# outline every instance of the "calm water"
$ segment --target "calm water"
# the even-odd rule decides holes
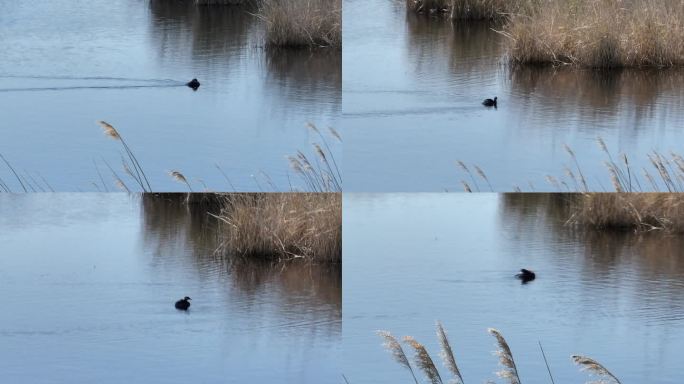
[[[425,191],[462,190],[460,179],[469,179],[456,165],[457,161],[479,166],[488,176],[495,191],[512,191],[515,185],[527,190],[555,190],[545,179],[546,175],[564,177],[564,167],[574,164],[562,146],[568,144],[576,153],[592,190],[611,189],[609,175],[602,163],[606,158],[596,143],[596,137],[602,137],[615,156],[619,152],[627,153],[635,167],[650,166],[646,156],[651,150],[684,152],[684,71],[615,71],[606,73],[578,70],[560,70],[531,68],[513,69],[504,64],[504,38],[490,29],[497,27],[487,23],[456,25],[405,13],[405,2],[397,0],[376,1],[346,0],[344,4],[344,94],[346,191]],[[482,108],[481,100],[499,96],[498,110]]]
[[[0,318],[0,370],[6,383],[58,383],[71,382],[126,383],[224,383],[269,382],[335,383],[340,381],[339,357],[341,338],[341,271],[337,268],[291,266],[287,267],[247,264],[230,265],[212,256],[216,238],[204,216],[191,214],[177,203],[135,198],[122,194],[59,194],[55,195],[0,196],[0,289],[3,293],[3,309]],[[189,313],[178,311],[172,306],[175,300],[186,295],[194,298]]]
[[[498,328],[509,341],[523,382],[550,382],[537,342],[542,342],[556,382],[586,382],[588,378],[576,369],[570,359],[571,354],[587,354],[603,363],[625,383],[681,383],[680,354],[684,341],[684,237],[641,237],[630,235],[577,233],[562,225],[566,216],[557,199],[543,195],[511,196],[488,194],[465,195],[461,194],[345,195],[344,238],[344,371],[351,383],[411,383],[410,374],[393,361],[374,332],[379,329],[390,330],[396,336],[411,335],[424,344],[437,360],[439,348],[433,327],[437,319],[444,323],[466,382],[483,382],[494,377],[497,360],[491,353],[495,348],[493,338],[485,332],[488,327]],[[537,271],[537,280],[523,286],[513,276],[521,266]]]
[[[155,190],[183,190],[184,186],[171,180],[166,171],[179,168],[202,191],[202,181],[212,190],[233,190],[214,164],[220,165],[238,191],[259,191],[267,174],[280,189],[289,189],[287,156],[300,149],[308,153],[315,136],[304,127],[307,122],[338,128],[341,111],[341,51],[265,51],[262,44],[263,25],[241,7],[193,7],[190,2],[157,0],[40,0],[28,2],[4,1],[0,3],[0,106],[3,118],[0,127],[0,151],[25,177],[42,175],[56,191],[96,190],[92,183],[99,180],[93,159],[108,182],[112,179],[103,159],[121,173],[119,145],[104,137],[96,121],[105,120],[117,128],[138,157]],[[0,175],[17,192],[20,188],[3,164]],[[202,84],[197,93],[182,85],[195,76]],[[340,153],[342,148],[331,140],[332,150]]]

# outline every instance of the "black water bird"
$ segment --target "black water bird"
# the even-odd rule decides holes
[[[186,296],[182,299],[175,302],[175,308],[179,310],[188,310],[188,309],[190,306],[190,302],[191,298]]]
[[[523,268],[523,269],[520,270],[520,273],[515,275],[516,277],[517,278],[521,280],[523,284],[524,284],[533,280],[537,277],[536,276],[534,272]]]
[[[494,97],[494,99],[486,99],[481,103],[485,106],[490,107],[497,107],[497,101],[498,97]]]
[[[195,78],[194,77],[191,81],[186,84],[189,87],[196,91],[200,86],[200,82]]]

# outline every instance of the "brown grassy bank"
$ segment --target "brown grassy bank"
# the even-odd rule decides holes
[[[541,7],[534,7],[531,12],[512,14],[504,29],[504,34],[509,37],[509,55],[512,62],[525,63],[565,65],[600,68],[633,67],[668,67],[684,65],[684,2],[677,0],[549,0]]]
[[[684,3],[680,0],[470,0],[407,0],[407,8],[413,12],[445,15],[458,20],[496,20],[504,22],[495,28],[508,38],[506,43],[509,60],[514,63],[533,64],[569,65],[593,68],[651,67],[658,68],[684,66]]]
[[[221,239],[220,251],[228,254],[253,258],[282,260],[303,259],[318,262],[327,262],[340,263],[342,256],[342,209],[341,194],[337,193],[237,193],[223,195],[222,209],[216,217],[222,222],[220,233]]]
[[[266,44],[271,47],[328,47],[341,48],[342,42],[342,9],[341,0],[259,0],[258,17],[266,23]]]
[[[601,230],[623,230],[643,232],[656,230],[674,233],[684,233],[684,194],[656,193],[587,193],[578,196],[570,205],[571,216],[568,222],[573,225],[588,227]]]

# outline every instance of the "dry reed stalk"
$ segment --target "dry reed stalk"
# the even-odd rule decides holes
[[[25,193],[28,192],[28,191],[24,183],[16,171],[6,158],[1,154],[0,153],[0,157],[6,165],[11,171],[21,186]],[[7,188],[7,186],[5,183],[5,188]]]
[[[499,362],[502,367],[502,369],[496,373],[499,377],[508,380],[509,383],[514,384],[519,384],[521,383],[515,362],[510,348],[505,339],[499,331],[490,327],[487,331],[497,339],[498,350],[494,353],[499,357]]]
[[[444,363],[444,364],[454,377],[455,384],[464,384],[463,379],[457,364],[445,330],[440,322],[438,320],[437,325],[437,333],[438,339],[440,343],[441,348],[441,352],[440,354]]]
[[[126,170],[136,181],[141,187],[144,192],[151,192],[152,189],[148,180],[140,164],[126,142],[117,130],[110,124],[104,121],[99,121],[98,123],[103,129],[105,135],[121,143],[129,159],[133,165],[135,175],[129,170],[131,169]]]
[[[462,169],[470,178],[478,193],[479,191],[480,193],[480,189],[474,176],[470,170],[464,162],[459,160],[457,163],[458,167]]]
[[[423,372],[432,384],[443,384],[442,380],[436,367],[425,347],[410,336],[405,336],[402,340],[415,350],[414,361]]]
[[[600,378],[596,381],[592,381],[586,384],[603,384],[608,383],[603,379],[608,379],[610,383],[621,384],[621,382],[609,371],[602,365],[595,360],[588,357],[577,355],[573,355],[572,358],[575,363],[579,366],[582,371],[586,371]]]
[[[384,340],[383,345],[384,348],[391,353],[395,361],[408,370],[411,374],[416,384],[418,384],[418,381],[416,377],[408,359],[401,345],[395,337],[389,332],[380,330],[376,333]]]

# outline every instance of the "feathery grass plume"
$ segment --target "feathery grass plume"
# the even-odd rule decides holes
[[[315,149],[326,165],[330,176],[334,176],[331,181],[336,185],[335,187],[341,190],[342,178],[341,173],[330,148],[327,141],[315,124],[308,122],[307,126],[318,135],[326,149],[329,155],[327,158],[325,151],[323,151],[319,144],[315,143],[313,144]],[[329,130],[333,136],[337,138],[341,142],[343,142],[338,132],[331,127],[329,127]],[[328,157],[329,157],[335,169],[334,173],[328,161]]]
[[[129,159],[133,165],[134,170],[136,175],[136,180],[138,180],[141,185],[144,192],[151,192],[152,189],[148,180],[141,166],[136,157],[130,149],[128,145],[118,131],[110,124],[104,121],[99,121],[98,124],[103,128],[103,132],[109,137],[120,142],[126,152]],[[144,179],[146,187],[142,182]]]
[[[462,180],[461,183],[463,185],[464,189],[464,191],[468,193],[472,193],[473,192],[471,188],[468,183]]]
[[[416,384],[418,384],[418,381],[407,357],[403,350],[402,346],[397,340],[390,332],[381,330],[376,333],[384,340],[383,347],[391,353],[394,360],[402,366],[406,368],[411,374]]]
[[[184,175],[179,171],[175,170],[171,170],[173,171],[169,171],[169,176],[176,181],[180,183],[184,184],[188,187],[191,192],[193,191],[191,186]]]
[[[561,190],[560,184],[559,184],[557,179],[554,177],[550,175],[547,175],[546,178],[547,182],[554,187],[559,191]]]
[[[478,192],[480,192],[480,189],[474,176],[470,170],[464,162],[459,160],[458,162],[457,160],[457,164],[462,170],[468,174],[473,184]]]
[[[130,193],[130,190],[122,180],[117,178],[115,181],[115,185],[120,189],[127,192],[128,193]]]
[[[337,130],[332,127],[328,127],[328,129],[332,136],[336,138],[339,142],[341,142],[343,141],[341,136]]]
[[[495,337],[497,341],[498,349],[495,353],[499,358],[499,362],[502,367],[502,369],[496,373],[499,377],[507,380],[511,384],[521,384],[516,365],[510,348],[505,339],[499,331],[493,328],[489,328],[488,332]]]
[[[432,384],[442,384],[443,382],[435,365],[425,347],[410,336],[406,336],[402,339],[414,349],[415,353],[414,357],[414,361],[423,372]]]
[[[453,382],[456,384],[464,384],[462,376],[456,362],[453,352],[442,324],[438,320],[437,325],[437,334],[441,347],[441,356],[444,364],[454,377]]]
[[[593,381],[587,384],[597,384],[610,383],[621,384],[621,382],[609,371],[602,365],[595,360],[591,359],[591,358],[579,355],[573,355],[571,358],[573,359],[574,363],[578,365],[582,371],[586,371],[600,378],[598,381]],[[607,379],[610,381],[608,383],[603,379]]]
[[[491,192],[494,192],[493,188],[489,180],[484,172],[479,166],[475,165],[474,167],[476,171],[476,172],[481,178],[485,180],[489,187]]]
[[[588,187],[580,166],[573,150],[566,144],[564,144],[564,148],[574,162],[577,170],[578,176],[579,174],[580,184],[581,184],[584,192],[588,191]]]

